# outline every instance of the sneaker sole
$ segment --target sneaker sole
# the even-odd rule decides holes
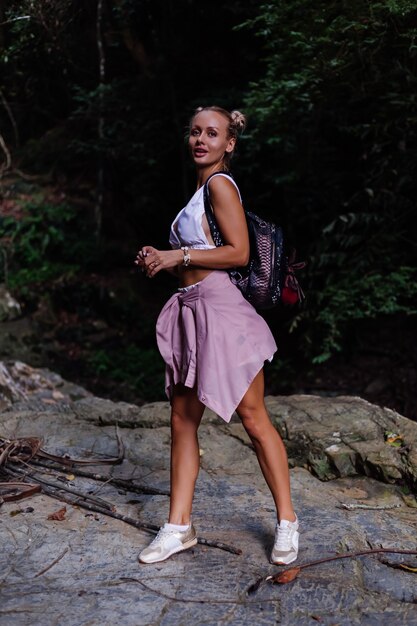
[[[165,561],[171,556],[192,547],[197,544],[198,540],[196,537],[183,544],[182,546],[172,550],[165,556],[162,558],[157,558],[153,560],[148,560],[146,561],[142,560],[138,557],[139,562],[143,564],[151,564]]]
[[[295,556],[295,557],[288,561],[282,561],[284,560],[278,561],[274,561],[271,559],[270,558],[270,563],[274,565],[282,565],[282,566],[291,564],[293,562],[297,559],[298,555]]]

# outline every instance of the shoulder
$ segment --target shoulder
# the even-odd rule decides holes
[[[214,199],[223,197],[232,198],[237,196],[240,201],[240,194],[237,185],[231,177],[223,175],[216,175],[211,178],[208,183],[209,190],[210,196]]]

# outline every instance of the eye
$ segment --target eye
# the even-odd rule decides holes
[[[211,137],[216,137],[217,135],[216,131],[209,131],[208,134]]]
[[[197,129],[192,129],[190,133],[191,136],[198,136],[199,132],[199,130]]]

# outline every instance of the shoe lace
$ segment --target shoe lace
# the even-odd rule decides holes
[[[291,531],[291,527],[287,526],[283,528],[278,526],[277,529],[277,534],[275,543],[275,547],[278,549],[288,550]]]
[[[162,526],[151,543],[151,545],[156,545],[163,541],[163,539],[171,533],[170,531],[165,529]]]

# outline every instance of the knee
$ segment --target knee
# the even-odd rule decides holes
[[[189,416],[180,412],[173,410],[171,414],[171,429],[174,434],[180,435],[183,433],[196,433],[198,428],[198,423],[193,419]]]
[[[238,414],[246,431],[251,439],[255,442],[262,443],[268,435],[268,426],[270,423],[269,419],[264,410],[259,407],[258,408],[252,407],[241,407],[238,412]]]

